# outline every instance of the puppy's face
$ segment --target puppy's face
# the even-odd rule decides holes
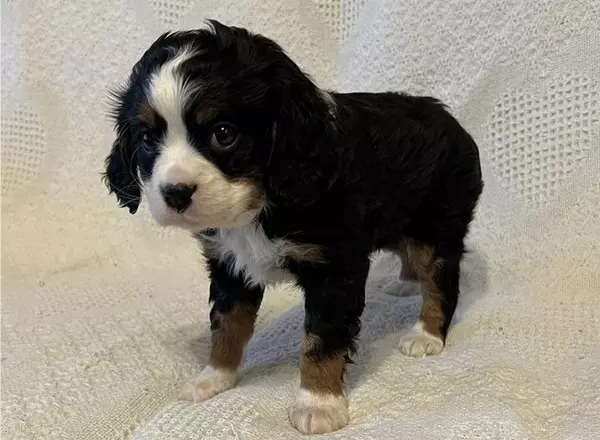
[[[148,78],[145,96],[140,104],[136,132],[135,148],[145,195],[154,218],[160,225],[174,225],[197,231],[209,227],[233,227],[247,225],[262,209],[264,198],[261,180],[260,159],[250,157],[258,154],[267,141],[260,128],[247,125],[248,117],[242,109],[236,108],[234,112],[224,99],[219,99],[219,87],[201,90],[208,81],[207,77],[185,78],[182,67],[193,55],[193,49],[183,47],[171,59],[158,67]]]
[[[178,226],[194,231],[210,228],[228,228],[245,226],[255,219],[267,203],[297,205],[310,203],[331,184],[339,160],[330,141],[333,125],[329,117],[329,102],[307,76],[288,58],[277,44],[265,37],[210,21],[207,29],[165,34],[152,45],[135,66],[125,87],[115,94],[114,114],[118,136],[106,161],[105,181],[124,207],[135,213],[144,193],[152,214],[159,224]]]
[[[114,112],[118,137],[106,162],[106,181],[121,203],[133,213],[137,210],[142,194],[146,197],[152,215],[159,224],[177,226],[196,231],[208,228],[245,226],[262,211],[265,201],[264,178],[275,140],[273,136],[280,101],[275,77],[279,59],[287,60],[277,45],[262,37],[250,35],[244,30],[225,27],[212,21],[208,29],[167,34],[158,39],[137,63],[125,88],[115,94],[116,103]]]

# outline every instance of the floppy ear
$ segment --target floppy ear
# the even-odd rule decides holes
[[[282,95],[279,108],[275,110],[275,122],[273,126],[273,143],[267,167],[267,189],[269,198],[277,203],[299,205],[309,205],[330,189],[337,178],[340,164],[337,137],[334,122],[331,117],[330,110],[319,90],[305,76],[304,81],[294,81],[286,87]]]
[[[132,215],[138,210],[141,199],[141,189],[138,182],[137,169],[137,160],[133,151],[131,135],[128,128],[118,127],[118,138],[113,144],[111,152],[105,161],[106,171],[103,178],[111,193],[115,194],[121,207],[127,207]]]

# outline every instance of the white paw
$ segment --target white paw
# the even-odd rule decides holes
[[[440,338],[431,334],[424,330],[422,325],[420,322],[414,325],[412,330],[402,336],[399,345],[400,350],[407,356],[416,357],[421,357],[438,354],[442,351],[444,344]]]
[[[347,425],[349,418],[346,399],[343,395],[321,395],[300,388],[295,403],[289,408],[289,416],[292,426],[304,434],[323,434],[335,431]]]
[[[214,369],[213,367],[207,366],[194,381],[185,385],[181,390],[179,398],[183,400],[187,400],[196,403],[210,398],[224,391],[231,389],[236,385],[237,379],[236,373],[228,370],[218,369]]]

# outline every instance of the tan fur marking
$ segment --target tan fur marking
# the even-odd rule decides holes
[[[309,334],[305,334],[302,344],[302,351],[300,360],[301,380],[301,388],[315,393],[340,395],[343,393],[342,388],[342,379],[344,367],[346,362],[343,355],[338,355],[334,357],[317,362],[310,354],[320,345],[320,338],[314,335]]]
[[[219,254],[217,244],[210,240],[205,238],[200,234],[196,235],[202,245],[202,253],[206,259],[218,259]]]
[[[424,330],[433,335],[441,337],[441,330],[444,320],[444,314],[442,308],[442,300],[441,293],[435,279],[438,268],[435,258],[435,251],[433,247],[408,240],[406,243],[406,255],[408,262],[421,284],[421,289],[423,300],[420,319],[423,324]]]
[[[232,217],[237,205],[241,204],[245,206],[245,212],[253,211],[257,213],[264,208],[265,198],[264,190],[261,184],[253,180],[247,179],[236,179],[230,181],[229,189],[229,193],[223,193],[218,195],[221,197],[231,197],[231,205],[224,204],[215,206],[215,218],[221,217],[224,224],[228,219]],[[207,202],[206,207],[209,211],[211,206]],[[232,202],[235,200],[239,201],[236,203]],[[210,199],[210,195],[206,198]]]
[[[198,109],[196,113],[196,121],[201,125],[212,121],[218,116],[219,112],[218,108],[213,106],[208,105]]]
[[[156,111],[147,103],[143,103],[140,107],[138,115],[138,119],[151,127],[156,127],[158,122],[158,115]]]
[[[244,184],[252,187],[252,190],[246,200],[247,208],[249,210],[260,210],[264,208],[265,202],[265,192],[263,186],[259,183],[253,180],[245,179],[246,180],[239,180]]]
[[[401,279],[407,281],[418,281],[418,277],[411,264],[408,257],[407,243],[402,243],[397,252],[401,260],[402,264],[400,276]]]
[[[318,262],[324,262],[323,252],[321,247],[317,245],[302,243],[289,242],[289,246],[286,246],[285,251],[285,256],[290,259],[295,261]]]
[[[225,369],[233,371],[237,370],[242,360],[244,349],[253,334],[256,317],[256,311],[250,308],[236,305],[230,313],[224,313],[216,312],[215,316],[217,327],[212,331],[211,338],[212,343],[209,363],[212,367]]]
[[[204,187],[200,186],[197,192],[197,203],[202,206],[206,217],[212,218],[215,224],[221,224],[226,227],[236,227],[236,224],[230,225],[231,221],[236,218],[236,213],[240,212],[240,206],[244,206],[243,213],[253,212],[257,214],[263,208],[265,199],[263,187],[258,183],[249,179],[240,179],[230,180],[219,172],[215,171],[215,177],[211,177],[209,182]],[[244,218],[242,225],[248,224],[249,220],[242,214]]]

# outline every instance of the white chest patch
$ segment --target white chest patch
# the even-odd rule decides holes
[[[229,260],[231,273],[235,275],[242,275],[249,285],[265,285],[283,281],[294,281],[293,275],[283,268],[287,254],[294,245],[283,239],[272,240],[267,237],[261,226],[253,224],[243,228],[235,229],[218,229],[215,235],[201,237],[204,245],[211,248],[211,253],[221,260]]]

